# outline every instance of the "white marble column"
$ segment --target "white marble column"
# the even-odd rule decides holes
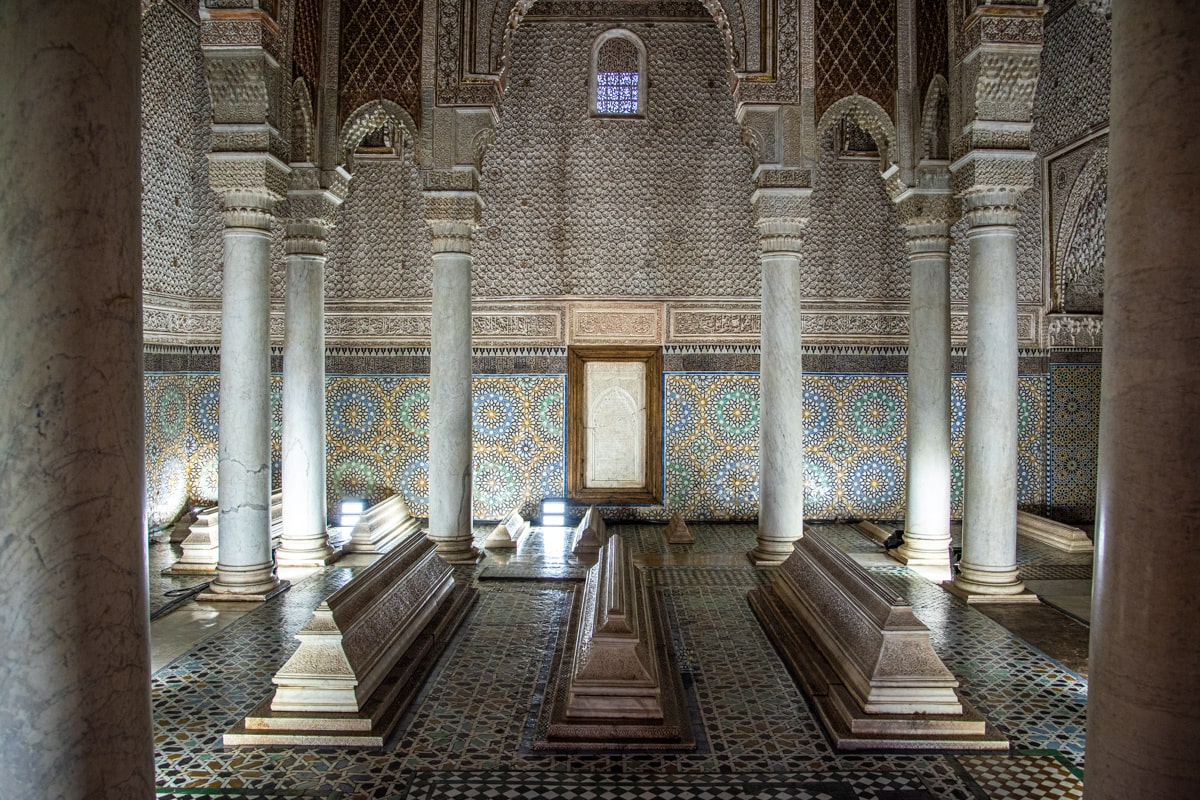
[[[437,544],[439,556],[452,563],[473,563],[479,555],[472,542],[472,458],[471,239],[475,223],[472,219],[431,219],[433,256],[430,386],[429,521],[428,537]],[[474,207],[477,203],[473,196],[460,200]]]
[[[270,528],[271,463],[270,430],[269,286],[272,207],[276,198],[265,192],[228,190],[224,194],[225,216],[219,409],[218,455],[219,557],[216,577],[203,598],[211,600],[264,600],[280,588],[272,558]]]
[[[0,3],[0,315],[0,673],[0,796],[15,798],[150,798],[154,790],[144,506],[139,114],[140,50],[138,4],[65,0],[49,4],[32,0]]]
[[[1016,563],[1018,400],[1018,346],[1016,285],[1018,197],[1023,189],[1003,187],[976,187],[964,193],[964,211],[968,220],[969,262],[968,343],[965,425],[965,466],[963,548],[960,570],[949,588],[975,602],[1026,599],[1036,602],[1036,596],[1024,591]]]
[[[1200,517],[1200,482],[1195,465],[1200,448],[1200,273],[1195,235],[1200,228],[1200,153],[1195,140],[1195,125],[1200,116],[1200,87],[1196,75],[1200,20],[1195,3],[1184,0],[1143,0],[1112,4],[1112,72],[1097,507],[1084,800],[1174,800],[1196,797],[1200,783],[1200,614],[1198,524]]]
[[[286,286],[282,405],[282,441],[281,446],[283,506],[281,543],[275,555],[280,566],[311,566],[329,564],[336,556],[329,542],[327,529],[324,328],[324,269],[326,260],[327,226],[319,219],[293,219],[288,222],[285,244]]]
[[[762,282],[760,381],[760,440],[759,519],[756,547],[747,554],[755,565],[781,564],[793,551],[793,543],[803,535],[803,497],[804,479],[801,292],[799,255],[808,218],[799,215],[807,211],[808,191],[785,190],[759,190],[755,192],[761,248]]]
[[[924,220],[906,225],[906,246],[911,272],[907,398],[907,497],[903,546],[891,553],[903,563],[916,565],[949,566],[951,483],[950,397],[950,237],[948,220]]]

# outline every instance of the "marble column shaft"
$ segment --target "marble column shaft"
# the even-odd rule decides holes
[[[969,246],[968,348],[965,423],[966,428],[963,549],[960,573],[954,577],[954,585],[963,593],[983,595],[1017,595],[1024,591],[1016,565],[1018,399],[1018,345],[1016,292],[1018,188],[971,189],[964,198]]]
[[[803,234],[803,225],[796,221],[771,221],[759,225],[763,243],[760,380],[760,438],[759,519],[756,546],[748,555],[755,564],[781,564],[792,552],[794,542],[803,535],[803,495],[804,479],[801,287],[799,261],[799,250]]]
[[[472,543],[472,403],[471,296],[472,257],[470,251],[473,222],[440,220],[433,223],[433,255],[430,386],[429,520],[428,537],[438,544],[438,554],[450,562],[473,561],[477,555]]]
[[[905,563],[947,565],[949,561],[951,488],[950,387],[950,239],[948,223],[944,219],[907,225],[906,245],[911,271],[907,400],[907,493],[904,543],[895,555]]]
[[[222,295],[218,453],[219,553],[217,575],[209,590],[213,595],[238,595],[229,599],[262,596],[277,587],[272,558],[270,535],[271,456],[270,429],[269,285],[272,199],[264,193],[227,191],[225,197],[224,264]]]
[[[0,306],[0,602],[0,700],[4,730],[0,742],[0,796],[16,798],[150,798],[154,792],[144,500],[139,112],[140,49],[138,4],[63,0],[53,3],[17,0],[0,4]]]
[[[325,394],[324,297],[324,275],[327,228],[321,220],[297,220],[289,223],[286,242],[286,286],[282,405],[283,418],[281,447],[283,507],[281,543],[276,553],[279,565],[307,565],[325,563],[333,554],[327,530]]]
[[[1200,21],[1195,3],[1182,0],[1144,0],[1112,4],[1112,79],[1106,241],[1095,570],[1092,613],[1084,796],[1086,800],[1178,800],[1195,797],[1200,781],[1200,593],[1196,589],[1200,567],[1200,487],[1196,464],[1200,446],[1200,271],[1197,267],[1196,231],[1200,230],[1200,151],[1195,142],[1195,125],[1200,116],[1200,86],[1196,74]]]

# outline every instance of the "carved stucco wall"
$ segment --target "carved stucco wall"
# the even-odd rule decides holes
[[[215,283],[219,291],[219,269],[221,258],[220,222],[216,197],[208,187],[207,153],[210,148],[211,113],[199,45],[197,23],[169,2],[162,2],[148,9],[142,20],[142,78],[143,278],[145,291],[188,297],[205,294],[201,286]]]
[[[1051,8],[1047,21],[1042,60],[1042,78],[1039,82],[1034,115],[1033,144],[1045,158],[1048,183],[1043,194],[1049,220],[1046,260],[1050,275],[1052,309],[1080,313],[1101,313],[1102,305],[1105,215],[1107,194],[1107,135],[1094,136],[1108,121],[1111,35],[1108,21],[1085,3],[1058,0]]]
[[[423,215],[418,178],[409,150],[405,150],[402,158],[373,159],[357,157],[348,195],[339,214],[338,222],[330,238],[329,257],[326,270],[326,294],[330,299],[428,298],[431,292],[431,253],[428,227]]]
[[[895,207],[888,198],[879,174],[878,159],[838,159],[834,149],[834,134],[832,130],[822,138],[821,157],[815,174],[812,201],[813,215],[802,255],[802,286],[807,297],[869,299],[907,301],[909,277],[902,236]]]
[[[1108,122],[1111,34],[1108,21],[1081,3],[1070,0],[1055,0],[1047,16],[1041,70],[1035,101],[1032,144],[1041,154],[1047,154],[1077,139],[1086,132]]]
[[[524,24],[514,35],[510,79],[495,140],[484,161],[482,194],[486,205],[476,247],[476,296],[583,295],[756,296],[759,291],[758,243],[751,219],[751,158],[740,140],[724,70],[725,59],[719,32],[712,23],[628,24],[646,45],[649,83],[645,119],[593,119],[587,114],[591,42],[610,24],[543,22]]]

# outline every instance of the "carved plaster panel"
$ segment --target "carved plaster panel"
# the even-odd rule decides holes
[[[570,303],[567,314],[569,344],[661,344],[664,339],[665,308],[662,304],[596,303]]]
[[[677,345],[758,345],[760,333],[759,301],[754,297],[730,301],[666,299],[658,302],[624,303],[614,297],[599,303],[568,298],[541,298],[531,303],[475,301],[472,308],[473,343],[477,346],[563,346],[568,344]],[[429,346],[430,312],[429,302],[397,300],[364,302],[327,302],[325,327],[328,346]],[[905,304],[882,305],[806,302],[801,315],[805,345],[903,346],[908,340],[908,310]],[[220,337],[220,300],[190,301],[170,296],[147,294],[144,307],[145,341],[154,344],[216,345]],[[1023,305],[1018,311],[1018,336],[1022,348],[1042,345],[1042,309]],[[965,345],[967,329],[966,307],[952,306],[951,335],[955,346]],[[283,344],[283,303],[275,297],[271,311],[272,343]]]
[[[1047,316],[1048,346],[1052,348],[1102,348],[1103,328],[1103,318],[1097,315],[1062,315],[1054,314]]]

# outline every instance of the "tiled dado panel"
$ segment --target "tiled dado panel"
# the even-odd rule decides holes
[[[428,514],[428,444],[429,396],[428,379],[423,376],[340,376],[329,378],[327,393],[328,481],[331,509],[337,498],[362,497],[373,503],[395,493],[403,495],[416,516]],[[499,519],[518,505],[529,515],[542,498],[564,493],[565,414],[565,375],[514,375],[510,376],[476,376],[473,383],[474,516],[478,519]]]
[[[152,527],[170,521],[189,503],[201,506],[211,505],[217,496],[217,468],[219,379],[215,373],[147,373],[144,380],[145,394],[144,408],[147,524]],[[279,484],[282,413],[281,408],[282,378],[277,375],[272,377],[271,400],[271,456],[273,485]]]
[[[906,441],[906,376],[898,375],[809,374],[804,375],[805,516],[809,518],[865,517],[901,518],[904,510]],[[664,411],[665,500],[669,511],[679,511],[691,519],[748,519],[756,516],[759,461],[758,375],[752,374],[708,373],[670,373],[665,376]],[[1020,407],[1018,459],[1018,501],[1024,508],[1043,509],[1046,496],[1045,441],[1047,397],[1045,375],[1025,375],[1020,378]],[[965,399],[965,376],[952,377],[953,516],[961,517]]]
[[[809,518],[849,517],[898,518],[903,515],[905,488],[905,379],[904,375],[806,374],[804,388],[806,461],[805,510]],[[670,372],[664,375],[664,507],[641,510],[655,518],[678,510],[691,520],[748,520],[758,516],[758,375],[753,373]],[[425,515],[428,503],[428,379],[423,376],[341,375],[327,379],[328,480],[330,509],[344,497],[361,497],[373,503],[393,493],[402,493],[416,514]],[[562,495],[565,457],[565,378],[561,375],[476,376],[474,384],[474,515],[480,519],[498,519],[518,504],[529,514],[541,498]],[[171,518],[187,502],[206,503],[216,495],[217,375],[189,373],[146,376],[147,486],[151,525]],[[1047,375],[1027,375],[1020,378],[1019,503],[1040,511],[1047,501],[1046,439]],[[952,380],[953,515],[961,516],[964,395],[965,379],[956,375]],[[274,476],[278,482],[279,377],[275,377],[272,408]]]
[[[1101,390],[1101,369],[1099,363],[1052,363],[1050,367],[1049,510],[1053,517],[1068,522],[1089,522],[1094,520],[1095,511],[1099,421]]]
[[[345,497],[362,498],[373,504],[394,493],[402,494],[416,515],[426,515],[428,504],[428,379],[424,376],[332,376],[327,379],[327,476],[330,511]],[[480,519],[499,519],[519,504],[529,513],[544,496],[560,496],[564,490],[564,375],[511,376],[477,376],[474,382],[474,515]],[[146,471],[148,521],[151,526],[171,520],[187,503],[210,505],[217,494],[217,432],[218,376],[210,373],[147,374],[145,383]],[[272,481],[280,485],[281,377],[272,376]]]

